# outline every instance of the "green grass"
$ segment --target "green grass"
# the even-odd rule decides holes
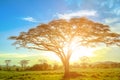
[[[62,70],[58,70],[54,71],[23,71],[19,72],[13,71],[0,71],[0,80],[62,80],[63,74],[64,74]],[[71,72],[71,78],[68,80],[120,80],[120,69],[72,69]]]

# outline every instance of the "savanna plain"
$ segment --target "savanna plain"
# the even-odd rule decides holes
[[[70,72],[70,78],[68,79],[64,79],[63,77],[64,73],[63,70],[56,70],[40,71],[0,71],[0,80],[120,80],[120,68],[115,68],[101,69],[93,68],[95,69],[89,68],[85,69],[75,68],[73,69],[71,69]]]

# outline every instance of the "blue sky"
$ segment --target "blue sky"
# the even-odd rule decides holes
[[[20,32],[29,30],[31,28],[36,26],[41,23],[46,23],[54,19],[64,18],[65,19],[69,19],[73,17],[80,17],[85,16],[94,21],[100,22],[106,24],[110,26],[112,31],[120,33],[120,0],[0,0],[0,58],[4,60],[4,55],[9,54],[28,54],[33,52],[29,52],[29,50],[24,49],[20,49],[16,50],[15,46],[10,45],[15,41],[8,40],[8,37],[14,35],[18,35]],[[111,53],[113,55],[113,52],[116,52],[116,54],[114,53],[117,56],[113,57],[118,59],[115,59],[120,61],[118,58],[120,51],[119,48],[116,48],[111,51],[111,49],[110,48],[109,53]]]

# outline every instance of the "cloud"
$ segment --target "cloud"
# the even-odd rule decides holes
[[[0,58],[26,58],[31,57],[44,56],[43,54],[37,53],[38,54],[30,53],[0,53]]]
[[[114,5],[115,0],[104,0],[98,3],[100,3],[100,6],[105,7],[112,8]]]
[[[120,21],[120,19],[118,18],[107,18],[104,20],[106,24],[113,24],[119,21]]]
[[[113,13],[119,16],[120,14],[120,7],[115,8],[113,11],[112,9],[112,13]]]
[[[115,18],[108,18],[104,19],[104,23],[108,25],[110,25],[111,30],[114,32],[120,33],[120,19],[117,17],[113,17]]]
[[[21,19],[29,22],[38,22],[35,18],[31,17],[25,17]]]
[[[105,18],[104,20],[104,24],[110,25],[111,30],[114,32],[120,33],[120,19],[117,17],[112,17],[114,18],[110,17],[112,18]]]
[[[90,16],[97,16],[97,12],[93,10],[83,10],[79,11],[70,13],[61,14],[57,14],[57,17],[61,19],[65,19],[69,20],[70,18],[77,17]]]
[[[111,28],[112,30],[113,31],[119,33],[120,33],[120,22],[118,23],[113,24]]]

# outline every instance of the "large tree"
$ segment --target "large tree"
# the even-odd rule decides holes
[[[86,18],[73,18],[69,20],[60,19],[56,20],[54,20],[46,24],[41,24],[36,27],[31,29],[27,32],[21,32],[19,36],[11,36],[10,39],[12,39],[16,40],[14,44],[15,45],[17,45],[17,47],[24,47],[30,49],[42,50],[47,51],[51,51],[55,53],[61,60],[63,64],[65,72],[64,76],[67,77],[69,74],[69,61],[72,54],[74,50],[77,46],[90,46],[94,47],[98,45],[104,45],[104,44],[108,46],[109,45],[115,45],[120,46],[120,34],[115,33],[111,32],[108,25],[106,25],[96,22],[91,21]]]

